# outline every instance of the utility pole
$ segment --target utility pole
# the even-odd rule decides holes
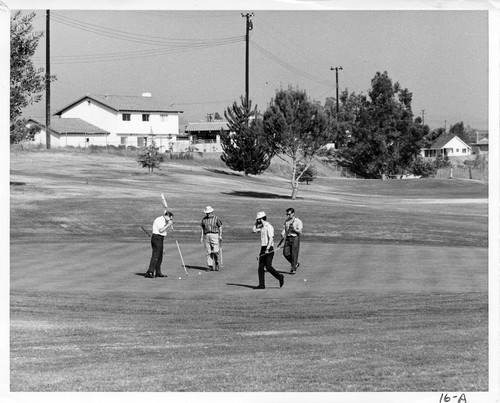
[[[339,110],[339,93],[338,74],[338,70],[342,70],[343,69],[341,65],[340,67],[331,67],[330,70],[335,70],[336,72],[336,106],[337,118],[338,120]]]
[[[247,107],[248,107],[249,99],[249,31],[253,29],[253,24],[251,20],[249,19],[254,15],[252,11],[252,13],[241,14],[241,16],[246,18],[246,51],[245,74],[245,99]],[[247,123],[248,125],[248,120]]]
[[[422,110],[422,125],[425,125],[425,110]]]
[[[46,94],[46,148],[49,149],[51,148],[51,142],[50,113],[50,101],[51,97],[50,92],[50,10],[46,10],[46,76],[45,74]]]

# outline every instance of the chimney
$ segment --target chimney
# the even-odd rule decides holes
[[[148,97],[148,98],[152,97],[152,94],[148,92],[144,92],[143,94],[142,92],[142,97]]]

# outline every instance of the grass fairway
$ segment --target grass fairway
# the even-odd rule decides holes
[[[134,160],[112,156],[38,152],[11,154],[11,224],[10,311],[11,391],[353,392],[488,391],[488,365],[487,186],[481,183],[449,180],[373,181],[321,178],[300,190],[299,199],[291,202],[288,180],[266,174],[261,177],[243,177],[219,166],[166,165],[160,174],[146,176]],[[259,237],[250,232],[257,211],[264,209],[275,228],[281,230],[285,208],[293,206],[305,225],[298,275],[286,275],[284,288],[268,275],[265,290],[256,290]],[[162,212],[159,193],[164,192],[174,215],[176,231],[167,238],[163,272],[169,276],[163,280],[143,278],[150,255],[149,240],[139,226],[150,228],[153,219]],[[204,272],[204,252],[199,242],[199,226],[204,205],[212,205],[224,223],[224,269],[219,272]],[[273,262],[277,271],[288,271],[287,263],[278,252]],[[185,276],[174,240],[178,239],[189,274]]]

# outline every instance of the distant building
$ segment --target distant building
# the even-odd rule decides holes
[[[422,157],[437,157],[438,155],[452,157],[463,156],[467,156],[471,155],[471,147],[462,140],[457,136],[452,133],[445,133],[441,135],[441,136],[434,140],[430,147],[421,149],[420,153]]]
[[[69,146],[78,147],[85,147],[89,145],[100,144],[105,140],[110,133],[79,118],[66,118],[62,119],[57,117],[52,119],[50,123],[51,131],[51,147],[65,147]],[[40,118],[32,117],[27,120],[27,126],[37,126],[41,129],[35,135],[34,144],[46,144],[46,137],[45,118]]]
[[[476,142],[471,144],[471,147],[472,155],[481,155],[488,154],[489,152],[489,140],[487,136],[483,138],[479,140],[479,138]]]
[[[222,148],[220,142],[220,136],[221,130],[229,131],[228,121],[216,120],[215,121],[203,122],[198,122],[188,123],[185,129],[185,135],[187,135],[189,139],[190,147],[193,151],[206,152],[222,152]]]
[[[73,134],[75,143],[83,143],[103,146],[108,145],[119,145],[140,147],[147,145],[149,140],[154,138],[156,145],[163,151],[172,149],[179,132],[179,115],[182,111],[171,109],[153,99],[150,93],[145,93],[140,96],[96,95],[87,95],[80,98],[55,113],[57,118],[51,119],[51,130],[52,125],[67,119],[79,119],[97,128],[106,135],[97,135],[89,136]],[[60,141],[60,136],[57,132],[51,134],[51,145],[64,147],[65,143]],[[46,140],[41,138],[42,143]]]

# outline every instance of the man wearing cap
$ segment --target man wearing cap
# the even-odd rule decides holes
[[[297,269],[301,265],[298,262],[298,258],[300,246],[300,235],[302,234],[303,226],[302,221],[295,216],[295,212],[293,208],[288,208],[286,211],[287,218],[284,224],[284,228],[281,234],[285,242],[283,252],[284,257],[290,262],[291,266],[290,274],[295,274]]]
[[[274,255],[274,227],[267,221],[266,212],[259,212],[256,217],[256,221],[252,230],[254,233],[259,232],[261,233],[261,246],[259,256],[258,276],[259,284],[255,289],[265,289],[265,269],[279,281],[280,288],[284,285],[284,276],[276,271],[272,266],[272,262]]]
[[[161,273],[161,265],[163,257],[164,240],[167,234],[167,229],[172,227],[173,223],[172,219],[173,215],[170,211],[165,210],[163,215],[156,218],[153,223],[152,234],[151,238],[152,254],[149,267],[146,273],[146,277],[150,278],[159,277],[168,277]]]
[[[220,244],[219,244],[222,240],[222,222],[218,217],[213,214],[214,209],[210,206],[207,206],[204,211],[206,215],[202,220],[201,225],[202,226],[200,243],[204,244],[207,256],[207,267],[206,271],[218,271],[220,264],[219,256]]]

